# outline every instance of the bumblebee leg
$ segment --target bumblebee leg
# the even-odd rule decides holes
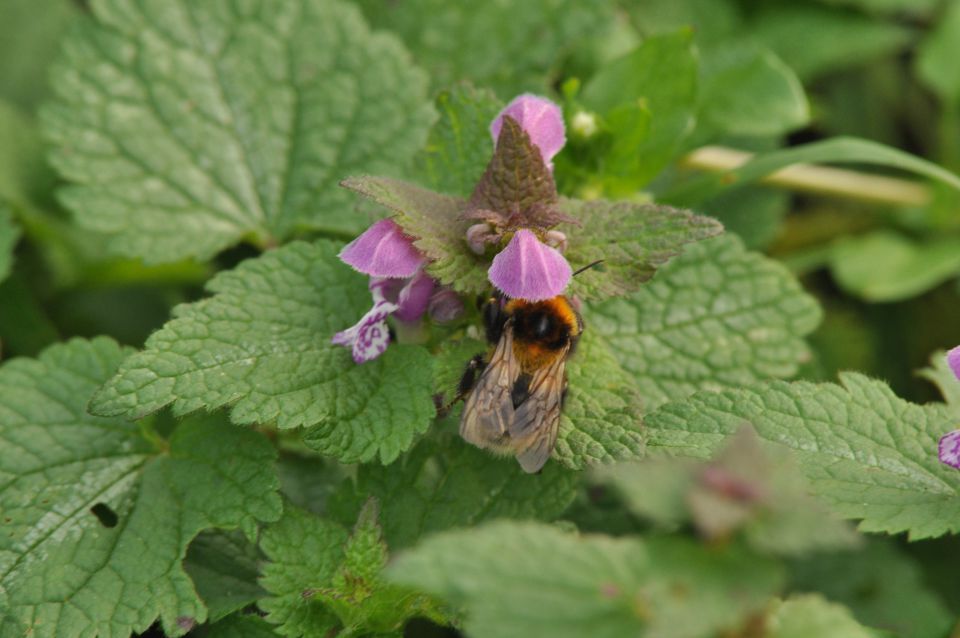
[[[457,395],[449,402],[437,410],[438,418],[445,417],[456,403],[464,398],[473,388],[486,365],[483,354],[477,354],[468,361],[457,387]]]
[[[478,354],[471,358],[468,362],[462,375],[457,388],[458,396],[454,401],[458,400],[464,396],[472,390],[480,374],[487,365],[482,354]]]

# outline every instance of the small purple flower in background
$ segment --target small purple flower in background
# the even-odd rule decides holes
[[[540,172],[550,191],[540,191],[543,201],[535,201],[524,210],[479,211],[471,213],[471,218],[485,219],[485,223],[476,224],[467,229],[467,243],[475,253],[484,254],[487,245],[499,243],[504,236],[513,235],[506,247],[495,256],[488,272],[489,281],[508,297],[535,301],[549,299],[562,293],[571,279],[572,269],[558,248],[566,248],[566,237],[562,232],[549,228],[557,223],[570,220],[552,210],[556,200],[556,190],[549,172],[544,174],[541,167]],[[519,126],[539,153],[544,165],[552,172],[552,159],[565,145],[565,129],[561,108],[548,99],[528,94],[516,97],[491,123],[490,131],[499,146],[505,118],[509,117]],[[547,245],[542,239],[553,245]]]
[[[411,322],[418,320],[426,311],[436,284],[423,270],[427,261],[394,221],[386,219],[376,223],[340,251],[340,259],[358,271],[371,276],[369,285],[374,305],[354,326],[335,334],[331,340],[333,344],[351,348],[354,361],[360,364],[382,355],[389,344],[390,335],[386,320],[392,314],[400,321]]]
[[[491,124],[490,131],[496,143],[502,129],[504,116],[510,116],[521,126],[540,151],[543,161],[552,171],[553,167],[551,160],[566,145],[565,128],[561,108],[548,99],[530,94],[524,94],[517,97],[498,114]]]
[[[954,468],[960,469],[960,430],[955,430],[943,436],[939,441],[938,450],[939,461]],[[947,362],[956,377],[960,380],[960,345],[947,352]]]

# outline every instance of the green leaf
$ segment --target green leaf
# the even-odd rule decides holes
[[[306,0],[200,3],[172,0],[160,8],[130,0],[93,2],[93,17],[67,38],[52,77],[58,100],[44,111],[44,129],[55,146],[52,161],[63,176],[76,184],[60,194],[81,225],[111,235],[110,249],[156,263],[190,257],[207,258],[247,237],[266,246],[308,228],[354,234],[370,221],[352,213],[348,195],[335,187],[338,179],[357,172],[399,174],[421,146],[434,115],[426,96],[426,79],[393,36],[371,33],[356,8],[333,0]]]
[[[310,593],[312,589],[330,581],[343,560],[348,531],[335,523],[315,517],[301,510],[287,506],[281,519],[263,532],[260,545],[269,560],[263,565],[260,583],[271,595],[261,599],[257,604],[267,615],[267,621],[279,626],[276,630],[283,636],[320,635],[336,628],[338,624],[335,615]]]
[[[930,366],[917,371],[917,375],[926,379],[935,385],[949,408],[960,417],[960,382],[948,364],[945,351],[939,350],[930,355]]]
[[[860,66],[903,49],[911,41],[911,32],[894,21],[887,22],[871,18],[855,11],[847,11],[824,7],[811,3],[779,3],[775,6],[761,7],[751,20],[746,31],[749,36],[772,50],[805,81],[833,72]]]
[[[689,636],[714,635],[718,630],[736,625],[747,613],[760,610],[768,596],[778,588],[782,576],[776,564],[732,547],[713,551],[683,540],[663,538],[645,542],[638,539],[616,539],[600,536],[578,536],[544,524],[502,521],[490,523],[474,529],[437,534],[415,548],[399,555],[387,570],[388,578],[441,596],[450,603],[465,608],[464,631],[474,637],[552,636],[556,637]]]
[[[267,621],[256,615],[244,615],[234,614],[209,626],[199,629],[195,634],[201,638],[274,638],[278,635]]]
[[[264,436],[210,419],[183,420],[167,442],[149,434],[150,425],[89,416],[84,409],[88,397],[119,363],[125,352],[108,338],[87,341],[76,340],[49,348],[36,359],[13,359],[0,368],[0,506],[6,531],[0,537],[0,606],[16,626],[28,627],[34,636],[126,635],[146,630],[158,617],[167,635],[181,635],[208,615],[181,563],[191,539],[207,528],[240,528],[250,537],[259,521],[275,520],[281,513],[273,462],[276,454]]]
[[[239,424],[274,423],[281,429],[306,427],[305,440],[314,449],[345,462],[369,461],[376,458],[387,464],[411,445],[416,435],[425,431],[434,417],[432,363],[426,350],[418,346],[396,345],[374,361],[359,365],[353,363],[349,349],[330,345],[332,334],[355,323],[370,306],[365,278],[337,260],[338,244],[323,241],[312,244],[297,242],[242,263],[235,270],[220,273],[208,285],[212,298],[175,308],[175,318],[147,340],[145,350],[130,356],[91,401],[91,409],[100,414],[139,417],[171,404],[175,415],[230,406],[230,419]]]
[[[937,638],[947,635],[952,624],[952,616],[939,597],[924,582],[917,564],[896,548],[892,543],[882,539],[874,539],[860,551],[809,555],[795,561],[791,566],[790,588],[794,591],[807,592],[819,592],[830,599],[848,606],[860,622],[892,633],[903,638]]]
[[[723,541],[737,535],[742,536],[746,544],[760,553],[778,555],[796,555],[821,548],[834,549],[856,545],[860,540],[848,526],[837,520],[822,506],[807,495],[807,487],[793,458],[788,451],[779,446],[761,447],[759,438],[750,426],[742,426],[709,463],[691,463],[684,459],[655,460],[651,462],[619,465],[598,471],[601,480],[612,483],[635,513],[671,527],[689,521],[709,541]]]
[[[199,534],[190,545],[183,566],[193,582],[200,597],[208,608],[208,618],[210,622],[215,622],[251,604],[264,595],[264,590],[257,584],[258,566],[261,556],[255,545],[238,532],[224,532],[210,531]]]
[[[504,106],[489,90],[475,88],[467,84],[458,84],[453,89],[442,92],[437,96],[435,105],[440,114],[440,118],[431,130],[426,147],[417,158],[417,172],[430,187],[440,192],[465,197],[469,196],[485,170],[494,147],[489,128],[492,121]]]
[[[724,229],[716,220],[667,206],[621,201],[596,200],[586,201],[565,199],[561,201],[561,211],[580,222],[579,226],[570,224],[563,227],[568,241],[568,248],[565,255],[573,268],[578,269],[597,260],[603,260],[602,266],[580,273],[572,282],[568,292],[588,299],[605,298],[639,290],[654,274],[657,268],[682,251],[686,245],[720,234]]]
[[[780,233],[782,223],[790,210],[791,196],[787,191],[759,186],[750,186],[725,192],[696,206],[698,210],[705,211],[722,223],[726,232],[738,234],[748,249],[758,250],[767,247]]]
[[[908,533],[911,539],[933,537],[960,530],[960,474],[937,460],[937,441],[941,435],[955,428],[955,418],[944,404],[914,405],[896,397],[886,384],[854,373],[840,373],[841,385],[774,382],[760,388],[716,393],[701,392],[684,401],[667,404],[646,418],[649,447],[673,454],[705,456],[745,422],[752,423],[761,437],[793,448],[815,494],[829,502],[837,513],[847,518],[862,519],[858,527],[864,532]]]
[[[633,191],[648,182],[662,170],[678,152],[684,139],[693,127],[697,95],[697,62],[692,43],[692,32],[687,28],[676,33],[649,37],[635,50],[606,66],[587,82],[578,98],[588,108],[607,115],[623,105],[638,105],[651,115],[644,139],[619,152],[615,143],[612,148],[615,162],[604,164],[605,176],[614,179],[613,193]],[[632,128],[634,119],[628,118],[622,122]],[[620,131],[614,130],[612,134],[615,141]],[[623,179],[623,184],[616,185],[616,178]]]
[[[756,253],[746,252],[737,237],[726,236],[689,246],[684,254],[664,266],[654,279],[633,295],[591,305],[584,310],[587,329],[603,336],[625,371],[633,376],[648,412],[668,400],[680,399],[700,389],[748,386],[768,377],[791,377],[811,355],[802,338],[818,325],[821,313],[815,301],[804,292],[796,280],[779,264]]]
[[[47,71],[69,26],[80,16],[79,5],[69,0],[47,0],[40,11],[33,0],[5,0],[0,6],[0,100],[8,100],[28,110],[47,94]]]
[[[278,625],[277,632],[287,636],[321,636],[330,631],[346,636],[377,634],[399,631],[407,619],[420,615],[443,623],[444,617],[436,602],[421,593],[383,581],[380,574],[387,561],[387,548],[382,539],[377,517],[376,502],[371,500],[361,511],[356,526],[350,535],[340,526],[289,507],[281,522],[268,528],[261,543],[270,561],[264,565],[261,583],[273,595],[261,600],[259,606],[268,613],[267,620]]]
[[[899,301],[915,297],[954,277],[960,270],[960,239],[947,236],[936,237],[925,241],[914,241],[898,233],[886,230],[878,230],[865,235],[841,238],[833,246],[830,253],[830,265],[831,271],[838,284],[846,291],[867,301],[876,302]]]
[[[9,274],[12,266],[13,258],[13,250],[19,238],[20,232],[14,221],[11,209],[6,203],[0,200],[0,281],[3,281]]]
[[[328,500],[333,496],[350,474],[350,468],[331,461],[323,461],[316,456],[289,453],[281,453],[277,467],[283,496],[296,506],[316,514],[322,515],[326,512]]]
[[[360,0],[360,4],[373,27],[393,30],[403,39],[419,63],[430,72],[435,87],[443,87],[468,78],[479,85],[492,87],[503,98],[527,91],[545,92],[549,85],[549,74],[566,52],[574,51],[582,40],[603,30],[612,18],[612,2],[605,0],[584,3],[577,0],[526,0],[520,3],[501,2],[452,3],[445,0],[406,0],[399,4],[387,0]]]
[[[825,638],[874,638],[878,635],[859,624],[853,617],[849,610],[838,604],[830,602],[817,593],[792,597],[778,604],[766,620],[767,631],[764,635],[770,638],[807,638],[814,636]]]
[[[778,136],[807,124],[810,118],[809,107],[802,85],[792,70],[768,49],[740,40],[729,40],[708,49],[701,59],[701,78],[697,127],[701,136],[705,133],[752,136]]]
[[[643,34],[653,34],[669,31],[674,31],[682,27],[691,27],[695,32],[699,44],[710,43],[731,37],[740,27],[742,22],[740,7],[732,0],[685,0],[681,2],[674,0],[633,0],[622,4]]]
[[[777,150],[759,154],[739,168],[694,179],[673,191],[661,194],[660,200],[677,205],[693,205],[729,189],[736,189],[752,183],[783,168],[796,164],[821,162],[842,164],[847,163],[875,165],[896,168],[938,181],[960,191],[960,177],[936,164],[888,146],[867,140],[841,136],[826,140]]]
[[[620,460],[635,459],[643,456],[645,435],[641,418],[644,406],[643,399],[632,376],[619,365],[610,345],[603,336],[590,330],[589,325],[579,342],[576,353],[566,364],[568,390],[562,413],[557,442],[552,457],[564,465],[578,470],[588,466]]]
[[[370,499],[361,510],[356,524],[344,550],[344,560],[338,572],[326,586],[314,590],[313,594],[335,612],[343,625],[345,635],[399,632],[407,620],[414,617],[426,617],[440,623],[445,619],[438,603],[421,593],[382,581],[380,575],[387,562],[387,547],[382,538],[382,532],[378,522],[378,507],[376,499]]]
[[[514,460],[497,458],[451,435],[424,441],[397,462],[388,466],[364,465],[358,469],[355,481],[344,483],[331,502],[331,514],[344,523],[355,520],[364,503],[372,496],[381,504],[381,521],[386,542],[394,550],[409,546],[426,534],[458,527],[467,527],[494,518],[509,518],[554,520],[567,508],[577,493],[580,476],[551,462],[537,475],[526,474]]]
[[[915,63],[916,75],[933,90],[944,103],[952,106],[960,101],[960,74],[956,73],[955,59],[959,50],[957,43],[960,36],[960,4],[952,1],[944,4],[944,10],[935,23],[932,30],[919,47]]]

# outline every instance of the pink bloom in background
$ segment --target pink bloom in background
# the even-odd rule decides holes
[[[360,364],[382,355],[389,344],[390,334],[386,320],[391,314],[403,321],[412,322],[418,320],[426,311],[435,287],[435,281],[422,270],[426,260],[414,246],[411,238],[405,236],[394,221],[386,219],[376,223],[344,248],[339,255],[340,259],[358,271],[371,276],[369,285],[374,305],[354,326],[335,334],[331,340],[333,344],[351,348],[354,361]]]
[[[960,469],[960,430],[955,430],[945,435],[939,440],[938,451],[938,456],[940,461],[945,464],[955,468]],[[946,359],[949,366],[957,378],[960,379],[960,345],[948,351]]]
[[[499,137],[505,115],[512,117],[525,131],[540,151],[544,163],[552,170],[553,166],[551,160],[565,145],[565,127],[561,108],[548,99],[530,94],[524,94],[517,97],[500,112],[490,125],[490,131],[495,142]]]
[[[551,298],[562,293],[572,277],[572,269],[561,253],[539,241],[534,233],[529,230],[523,229],[517,231],[504,250],[495,256],[488,272],[490,282],[509,297],[537,301]]]

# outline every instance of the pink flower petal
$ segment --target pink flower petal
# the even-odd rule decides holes
[[[562,293],[571,279],[572,269],[561,253],[539,241],[533,232],[522,228],[514,236],[504,250],[495,256],[488,272],[490,282],[509,297],[535,301],[549,299]]]
[[[954,468],[960,469],[960,430],[955,430],[943,436],[939,441],[938,452],[939,460],[943,463]]]
[[[390,342],[389,330],[385,320],[388,316],[396,311],[398,305],[388,302],[382,301],[376,303],[355,325],[334,335],[330,342],[336,345],[351,347],[353,359],[358,364],[369,361],[381,355],[386,349]]]
[[[405,278],[413,276],[426,260],[396,223],[389,219],[385,219],[376,223],[342,249],[339,255],[340,259],[361,273],[377,277]]]
[[[960,379],[960,345],[947,352],[947,361],[949,366],[957,378]]]
[[[400,320],[407,322],[417,321],[426,311],[435,286],[435,281],[421,269],[400,291],[398,298],[398,308],[394,315]]]
[[[548,99],[530,94],[524,94],[517,97],[498,114],[491,124],[490,129],[495,143],[498,138],[501,130],[504,115],[508,115],[517,121],[538,148],[545,163],[552,168],[551,160],[565,145],[565,128],[561,108]]]

